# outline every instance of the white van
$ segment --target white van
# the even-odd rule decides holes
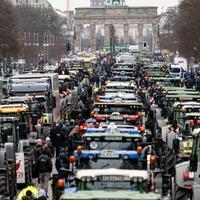
[[[182,67],[179,65],[171,65],[170,70],[170,75],[173,77],[182,77],[183,73]]]

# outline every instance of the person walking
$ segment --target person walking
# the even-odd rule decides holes
[[[36,169],[38,170],[38,174],[40,175],[38,175],[40,186],[40,188],[44,190],[46,193],[47,195],[48,191],[48,183],[50,176],[51,171],[52,173],[52,162],[50,158],[46,153],[46,152],[45,150],[41,156],[40,155],[36,162]]]
[[[60,152],[60,149],[64,147],[66,144],[66,139],[64,131],[63,124],[61,121],[54,129],[52,129],[50,136],[52,143],[53,147],[55,147],[56,151],[56,157],[58,157]]]

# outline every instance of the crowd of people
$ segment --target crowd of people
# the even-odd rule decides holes
[[[73,154],[74,147],[71,141],[74,139],[74,136],[79,137],[75,134],[86,119],[90,118],[90,114],[93,108],[93,100],[94,96],[101,93],[102,89],[105,84],[105,80],[110,79],[112,62],[106,62],[105,59],[102,63],[101,61],[91,73],[86,70],[80,70],[73,79],[71,85],[77,86],[78,90],[74,91],[76,95],[71,95],[70,99],[67,99],[68,103],[67,105],[70,106],[70,114],[66,115],[59,123],[53,123],[51,129],[49,136],[41,136],[38,140],[34,150],[33,169],[33,177],[38,180],[39,187],[43,192],[43,196],[37,200],[47,199],[48,195],[48,185],[54,165],[53,158],[55,159],[55,168],[59,174],[62,168],[67,169],[69,168],[68,163],[68,157]],[[146,126],[150,131],[153,136],[156,134],[154,123],[153,108],[156,102],[154,95],[162,92],[162,88],[159,83],[151,85],[149,79],[146,75],[146,71],[141,69],[142,65],[138,65],[134,74],[136,86],[135,93],[148,108]],[[186,88],[191,88],[193,87],[200,88],[200,79],[197,78],[195,82],[193,73],[186,72],[183,78]],[[26,195],[21,199],[26,200],[34,200],[31,190],[27,190]],[[61,73],[69,74],[69,72],[63,64],[58,69],[58,73],[63,74]],[[178,126],[174,121],[174,124],[169,131],[176,131]],[[71,87],[72,94],[74,88]],[[80,137],[75,139],[80,140]]]

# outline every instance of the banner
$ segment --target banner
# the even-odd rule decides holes
[[[16,169],[17,179],[17,183],[20,184],[25,183],[25,172],[24,157],[24,153],[16,153]]]

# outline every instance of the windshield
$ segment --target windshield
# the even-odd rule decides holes
[[[12,136],[13,132],[13,128],[12,124],[8,123],[3,123],[2,127],[1,125],[1,130],[3,133],[4,134],[9,135],[7,136]]]
[[[117,90],[121,90],[117,92],[119,92],[125,90],[134,90],[134,87],[132,86],[108,86],[107,85],[106,90],[112,90],[116,89]]]
[[[117,112],[121,114],[126,114],[130,115],[137,114],[138,110],[141,110],[141,106],[125,105],[118,105],[114,104],[116,105],[112,104],[114,105],[98,105],[99,110],[98,114],[111,114],[115,112]]]
[[[173,87],[173,84],[171,82],[167,81],[163,81],[162,83],[161,81],[161,85],[164,87]]]
[[[28,122],[28,113],[0,113],[0,117],[17,117],[15,118],[19,119],[20,122],[25,122],[23,123]]]
[[[6,123],[3,122],[3,124],[1,124],[0,131],[0,143],[13,142],[17,142],[16,139],[18,136],[16,134],[15,126],[13,126],[13,124],[8,122]]]
[[[138,169],[139,167],[139,162],[135,162],[135,160],[128,160],[116,158],[112,158],[112,153],[114,156],[114,151],[110,150],[101,153],[109,153],[108,158],[94,159],[80,159],[78,163],[77,164],[77,169],[106,169],[110,168],[123,169]]]
[[[95,146],[95,149],[102,150],[106,149],[107,150],[125,150],[129,151],[131,150],[135,150],[135,144],[132,142],[123,142],[122,139],[122,137],[114,136],[108,137],[108,136],[104,139],[110,140],[110,141],[86,141],[85,144],[85,149],[91,150],[95,150],[94,149]],[[112,140],[114,140],[115,139],[119,141],[111,141]],[[121,140],[119,140],[120,138]]]
[[[134,68],[132,66],[126,65],[119,65],[121,66],[117,65],[115,66],[113,66],[113,70],[124,70],[122,69],[132,70],[133,72]]]
[[[127,120],[126,121],[122,119],[114,119],[111,118],[105,122],[109,122],[107,124],[113,123],[117,125],[128,125],[126,126],[131,125],[132,126],[133,125],[137,125],[138,123],[138,121],[137,120],[133,121]],[[102,122],[106,120],[100,120],[98,121],[102,121]]]
[[[171,68],[170,72],[175,73],[180,73],[180,68]]]

